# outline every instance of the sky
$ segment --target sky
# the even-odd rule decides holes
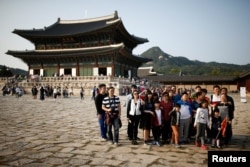
[[[133,50],[133,54],[139,55],[152,47],[157,46],[161,48],[164,52],[174,56],[182,56],[192,60],[197,60],[205,62],[209,62],[216,61],[216,62],[243,65],[250,63],[250,0],[42,0],[0,0],[0,21],[1,25],[0,34],[0,64],[10,67],[28,70],[28,66],[19,59],[9,55],[5,54],[8,50],[33,50],[35,46],[31,42],[11,32],[15,29],[37,29],[47,27],[55,23],[59,17],[62,20],[72,20],[85,19],[109,15],[117,11],[119,16],[128,32],[139,37],[147,38],[150,42],[139,45]]]

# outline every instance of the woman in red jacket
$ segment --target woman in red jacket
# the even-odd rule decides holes
[[[173,108],[173,101],[169,98],[169,94],[166,92],[167,93],[163,93],[161,102],[160,103],[160,107],[163,111],[163,121],[162,125],[163,123],[162,132],[162,137],[163,143],[161,144],[164,144],[170,141],[172,134],[172,130],[170,124],[170,118],[169,113]]]

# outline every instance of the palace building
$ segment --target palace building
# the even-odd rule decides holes
[[[12,32],[28,40],[34,44],[34,50],[15,51],[10,50],[6,53],[20,59],[28,65],[29,76],[36,75],[45,77],[58,76],[70,76],[74,77],[81,76],[105,76],[131,78],[132,77],[137,76],[137,69],[144,63],[145,63],[151,60],[134,55],[133,54],[133,49],[139,45],[149,41],[147,39],[138,37],[129,33],[124,26],[122,21],[116,10],[114,14],[106,16],[89,19],[79,20],[62,20],[58,18],[57,22],[47,27],[40,29],[21,30],[16,29]]]

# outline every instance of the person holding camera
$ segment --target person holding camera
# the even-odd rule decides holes
[[[115,144],[117,147],[119,140],[119,127],[120,129],[119,121],[121,114],[121,110],[120,101],[119,97],[114,95],[114,91],[115,91],[114,87],[109,87],[108,90],[108,96],[103,99],[102,104],[102,108],[106,113],[106,121],[108,128],[108,133],[110,144]],[[114,127],[114,134],[113,136],[112,127]]]

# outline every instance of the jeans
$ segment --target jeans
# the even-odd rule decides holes
[[[103,113],[103,115],[102,113],[100,118],[98,118],[99,126],[100,124],[100,129],[101,137],[105,139],[107,139],[107,126],[105,122],[105,113]]]
[[[115,117],[111,118],[111,125],[108,126],[108,133],[109,139],[111,142],[118,143],[119,139],[119,127],[120,129],[119,123],[119,119],[118,117]],[[114,135],[113,137],[112,127],[114,127]]]
[[[200,141],[198,140],[201,139],[201,144],[204,145],[205,132],[207,125],[202,123],[197,123],[197,127],[196,142]]]

